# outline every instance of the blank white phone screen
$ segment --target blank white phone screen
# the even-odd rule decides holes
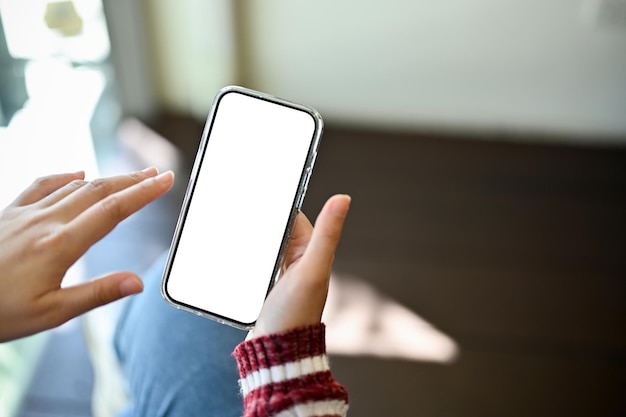
[[[232,319],[243,324],[251,324],[257,319],[273,276],[280,248],[316,129],[315,119],[307,112],[235,92],[228,92],[220,98],[206,147],[166,285],[166,292],[173,300],[210,313]]]

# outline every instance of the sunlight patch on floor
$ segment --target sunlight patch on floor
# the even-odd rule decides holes
[[[449,363],[455,360],[459,352],[459,347],[453,339],[420,317],[414,312],[381,293],[370,284],[358,278],[346,275],[334,274],[331,280],[329,294],[323,318],[327,326],[327,349],[330,354],[353,356],[365,356],[443,363]]]

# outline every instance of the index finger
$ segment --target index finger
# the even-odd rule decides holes
[[[72,238],[74,246],[70,250],[73,258],[80,257],[92,245],[104,237],[111,231],[123,220],[167,192],[173,186],[174,174],[171,170],[155,177],[151,177],[141,182],[109,196],[85,210],[67,225],[66,231]]]

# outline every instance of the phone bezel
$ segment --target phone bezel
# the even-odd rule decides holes
[[[245,87],[232,85],[222,88],[216,95],[207,118],[186,191],[169,250],[168,255],[161,282],[161,294],[166,301],[174,307],[239,329],[248,330],[252,329],[257,321],[246,323],[191,305],[175,299],[168,294],[167,285],[171,268],[182,232],[193,195],[201,166],[205,156],[207,146],[221,99],[228,94],[234,93],[246,95],[251,97],[305,112],[314,119],[314,131],[300,176],[298,187],[293,199],[289,217],[274,267],[273,273],[269,280],[268,288],[264,296],[266,298],[278,279],[286,250],[296,216],[302,205],[318,151],[323,131],[323,121],[321,115],[313,108],[292,102],[269,94],[253,90]]]

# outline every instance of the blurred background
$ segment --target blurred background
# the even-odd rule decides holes
[[[3,207],[38,175],[85,168],[89,177],[125,172],[153,164],[177,171],[177,187],[165,198],[133,216],[90,250],[68,275],[68,283],[116,269],[145,270],[168,246],[201,133],[215,93],[226,84],[238,84],[315,107],[327,124],[303,210],[313,217],[328,196],[339,191],[352,194],[353,204],[336,260],[328,312],[329,346],[336,377],[350,389],[352,416],[513,416],[626,416],[626,0],[485,0],[300,2],[204,0],[0,0],[0,197]],[[92,403],[94,386],[102,385],[98,370],[119,306],[108,306],[50,332],[0,345],[0,416],[101,416]]]

